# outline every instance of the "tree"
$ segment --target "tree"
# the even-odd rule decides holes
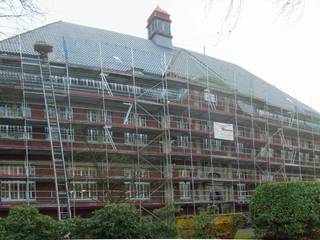
[[[53,240],[57,239],[56,230],[56,221],[50,217],[45,215],[40,214],[36,208],[25,206],[21,206],[19,207],[14,207],[10,209],[8,217],[3,222],[5,230],[6,239],[11,240],[18,240],[22,239],[27,240],[41,240],[45,239],[49,240]]]
[[[62,238],[67,236],[72,239],[85,239],[89,234],[89,225],[90,219],[81,218],[79,217],[75,217],[75,218],[63,220],[58,222],[57,225],[57,232],[61,239]]]
[[[90,236],[93,238],[110,238],[114,239],[141,238],[150,238],[150,227],[145,218],[141,217],[137,209],[133,206],[126,204],[110,204],[101,209],[95,211],[93,216],[90,221],[90,228],[91,232]]]
[[[223,13],[222,23],[221,27],[220,32],[216,32],[221,36],[226,35],[230,35],[237,25],[241,16],[244,5],[246,1],[244,0],[222,0],[226,5],[226,10],[224,14]],[[275,4],[278,8],[277,18],[281,16],[291,19],[295,19],[299,20],[302,16],[306,0],[274,0]],[[211,11],[210,10],[212,6],[215,2],[222,2],[219,0],[206,0],[205,4],[207,11]]]
[[[319,239],[320,219],[320,182],[280,182],[278,183],[267,184],[258,186],[250,201],[250,212],[256,237],[266,239],[302,239],[305,237],[309,239]]]
[[[155,219],[152,225],[152,238],[160,238],[158,239],[168,238],[173,239],[171,238],[176,238],[177,233],[176,224],[176,214],[180,212],[183,209],[179,208],[178,208],[174,205],[167,205],[164,207],[155,209],[153,212],[158,218]]]
[[[36,17],[42,16],[44,14],[43,13],[40,8],[38,3],[37,0],[1,0],[0,3],[0,16],[2,24],[2,29],[5,28],[9,28],[13,27],[12,24],[16,25],[16,28],[19,28],[21,30],[26,30],[26,26]],[[0,34],[6,36],[6,30],[2,30]]]

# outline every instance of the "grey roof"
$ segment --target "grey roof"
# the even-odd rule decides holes
[[[234,89],[236,87],[239,93],[247,95],[253,94],[253,96],[265,100],[272,105],[282,107],[291,110],[296,108],[303,112],[308,112],[317,113],[316,111],[242,68],[234,64],[230,63],[198,53],[176,47],[172,49],[160,47],[155,44],[150,40],[115,32],[58,21],[24,33],[20,35],[20,41],[18,36],[11,37],[0,42],[0,52],[6,52],[15,53],[19,52],[20,47],[19,42],[21,42],[21,46],[23,53],[30,54],[34,54],[33,45],[35,42],[40,40],[45,41],[53,46],[53,53],[49,55],[51,61],[64,63],[66,58],[64,48],[63,39],[65,39],[69,64],[93,67],[98,68],[101,66],[115,70],[130,70],[132,66],[132,54],[135,67],[143,70],[144,73],[149,74],[160,75],[165,68],[166,65],[170,65],[169,70],[180,76],[186,75],[193,81],[199,81],[203,83],[207,82],[207,73],[209,73],[209,83],[214,83],[218,86]]]

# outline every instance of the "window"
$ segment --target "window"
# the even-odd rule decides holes
[[[1,104],[0,107],[0,117],[8,117],[12,118],[21,117],[31,117],[31,108],[27,106],[25,107],[12,104]]]
[[[60,128],[61,140],[62,141],[74,141],[74,129],[66,128]],[[59,131],[58,127],[52,127],[51,130],[51,136],[53,141],[59,141]],[[49,128],[47,127],[45,128],[46,138],[48,140],[50,140]]]
[[[132,114],[130,114],[128,120],[127,124],[129,125],[133,125],[136,126],[134,125],[141,127],[146,127],[147,123],[146,125],[146,117],[138,115]]]
[[[87,130],[87,141],[90,142],[97,143],[99,140],[99,130],[97,129],[91,128]]]
[[[183,119],[178,119],[177,122],[177,128],[184,129],[188,129],[188,124],[189,126],[188,121],[189,120],[185,119],[181,118]]]
[[[213,151],[221,151],[221,141],[219,140],[214,140],[212,141],[213,147]]]
[[[99,175],[97,173],[97,169],[93,167],[73,167],[75,168],[69,167],[68,170],[68,174],[71,176],[95,176]]]
[[[136,182],[132,183],[128,182],[125,182],[126,190],[127,188],[126,195],[127,199],[134,200],[146,200],[150,199],[150,183],[142,182]]]
[[[274,155],[274,150],[268,146],[266,147],[261,147],[260,156],[263,157],[267,157],[265,158],[269,157],[273,157]]]
[[[221,149],[221,141],[219,140],[212,139],[211,142],[212,147],[212,151],[220,151]],[[210,139],[208,138],[203,138],[202,141],[202,146],[204,150],[211,150],[210,147]]]
[[[237,144],[237,149],[238,153],[244,153],[244,144],[239,142]]]
[[[238,197],[240,201],[246,201],[248,196],[247,197],[246,185],[241,183],[239,184],[237,184],[238,193]]]
[[[148,141],[147,137],[148,138],[147,134],[138,133],[134,133],[126,132],[124,134],[125,140],[125,144],[130,145],[134,145],[143,146],[147,145]]]
[[[190,170],[188,169],[180,169],[179,172],[179,177],[190,177]]]
[[[68,111],[68,107],[61,106],[57,106],[57,111],[59,119],[64,120],[68,120],[73,118],[73,114],[72,110],[70,111]],[[56,116],[56,111],[55,107],[50,107],[49,105],[48,110],[49,119],[50,118],[55,118]]]
[[[180,199],[183,200],[191,199],[191,195],[190,182],[179,182],[179,189],[180,195]]]
[[[208,138],[203,138],[202,141],[202,149],[206,150],[210,150],[210,139]]]
[[[26,189],[27,185],[26,181],[1,181],[1,201],[23,201],[27,200],[27,198],[30,200],[35,200],[36,198],[36,189],[35,182],[31,181],[29,181],[29,192],[26,192]]]
[[[183,135],[179,135],[181,136],[177,136],[177,147],[185,149],[189,149],[191,145],[190,146],[189,136]]]
[[[11,125],[10,125],[0,125],[0,138],[19,139],[32,139],[32,127],[30,126]]]
[[[216,104],[217,102],[217,96],[211,93],[210,93],[209,89],[205,89],[204,94],[204,100],[210,103]]]
[[[133,170],[135,169],[124,169],[124,176],[128,178],[145,178],[150,177],[150,171],[147,169]]]
[[[25,166],[21,165],[4,165],[0,166],[0,174],[3,175],[14,175],[12,176],[21,175],[25,175],[26,173],[26,171]],[[30,176],[34,176],[35,174],[35,167],[33,166],[29,166],[29,174]]]
[[[93,181],[74,181],[70,183],[70,196],[75,200],[97,200],[97,183]]]
[[[112,112],[108,111],[107,110],[105,114],[103,114],[103,111],[93,110],[88,110],[86,116],[87,114],[87,120],[90,122],[101,122],[112,123]]]

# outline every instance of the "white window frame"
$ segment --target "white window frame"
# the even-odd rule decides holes
[[[74,142],[74,129],[72,128],[60,128],[61,140],[61,141],[65,141]],[[51,128],[51,136],[53,141],[59,141],[58,130],[58,128],[56,127]],[[49,128],[47,127],[46,126],[45,131],[46,140],[50,141],[50,139]]]
[[[191,198],[191,186],[190,182],[179,182],[179,187],[180,199],[183,200],[190,200]]]
[[[178,135],[177,138],[177,147],[179,148],[186,149],[190,149],[191,147],[191,145],[190,140],[188,135]]]
[[[17,139],[32,139],[32,126],[11,125],[0,125],[0,138]]]
[[[124,135],[124,143],[128,145],[131,145],[136,146],[134,145],[142,146],[146,146],[148,143],[148,135],[143,133],[139,133],[125,132]]]
[[[126,196],[127,199],[132,200],[149,200],[150,198],[150,183],[146,182],[133,182],[135,183],[129,182],[125,182],[125,185],[127,189]]]
[[[76,200],[79,201],[84,200],[88,201],[97,200],[98,196],[97,183],[96,181],[72,181],[71,180],[69,189],[72,200]]]
[[[26,192],[27,182],[25,181],[17,181],[7,180],[5,181],[1,181],[1,201],[5,202],[26,201],[28,195],[30,201],[35,201],[36,199],[36,185],[34,181],[29,181],[29,193]]]

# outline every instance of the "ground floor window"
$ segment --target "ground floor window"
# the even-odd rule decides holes
[[[29,191],[27,191],[27,182],[25,181],[1,181],[1,201],[24,201],[28,199],[31,200],[35,200],[36,198],[36,186],[34,181],[29,181]]]
[[[70,183],[69,192],[70,190],[70,195],[73,200],[97,200],[97,183],[94,181],[75,181]]]
[[[150,199],[150,183],[142,182],[132,182],[134,183],[129,182],[125,182],[126,188],[126,195],[127,199],[136,200],[145,200]]]
[[[179,189],[180,195],[180,199],[183,200],[191,199],[191,193],[190,182],[179,182]]]

